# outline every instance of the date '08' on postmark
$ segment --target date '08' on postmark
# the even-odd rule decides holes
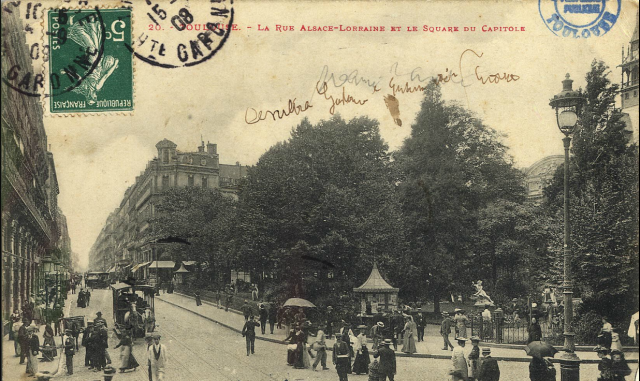
[[[46,33],[50,46],[49,72],[50,84],[49,108],[51,113],[75,113],[133,111],[133,71],[132,52],[127,48],[131,45],[132,33],[131,10],[127,8],[117,9],[96,9],[53,9],[48,11]]]

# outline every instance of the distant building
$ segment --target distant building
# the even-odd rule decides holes
[[[247,175],[248,166],[220,164],[216,144],[202,142],[197,151],[183,152],[177,150],[177,145],[170,140],[164,139],[156,144],[158,156],[147,163],[146,168],[136,179],[134,184],[127,189],[119,206],[109,216],[103,228],[89,253],[89,269],[95,271],[108,271],[114,273],[121,271],[131,272],[137,279],[149,279],[149,264],[158,259],[161,245],[151,243],[145,238],[150,226],[150,219],[156,214],[155,207],[159,202],[165,190],[177,187],[197,187],[220,190],[223,194],[236,198],[239,190],[239,181]]]
[[[564,155],[554,155],[552,156],[548,156],[536,162],[524,171],[525,177],[525,185],[527,192],[527,201],[537,203],[541,203],[543,200],[543,190],[551,181],[558,167],[564,163]]]
[[[638,143],[639,135],[638,125],[639,105],[639,43],[638,14],[636,17],[636,25],[635,30],[631,38],[626,54],[623,47],[621,68],[622,73],[620,94],[622,110],[625,115],[624,119],[630,136],[630,143]]]

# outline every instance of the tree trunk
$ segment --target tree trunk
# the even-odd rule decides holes
[[[440,312],[440,298],[439,293],[436,292],[433,297],[434,307],[434,312],[435,314],[439,314]]]

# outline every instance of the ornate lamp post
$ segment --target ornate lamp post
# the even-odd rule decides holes
[[[571,280],[571,251],[569,205],[569,153],[571,137],[575,127],[578,123],[578,117],[581,107],[586,101],[581,91],[573,91],[570,75],[566,73],[562,91],[550,100],[550,106],[555,110],[558,128],[565,136],[563,140],[565,153],[564,170],[564,251],[563,255],[564,263],[563,289],[564,299],[564,353],[560,359],[561,367],[561,381],[579,381],[580,358],[575,354],[574,334],[572,330],[573,310],[573,288]]]

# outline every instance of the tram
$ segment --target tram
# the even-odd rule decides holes
[[[131,338],[137,338],[144,337],[146,333],[155,331],[155,310],[154,303],[155,287],[147,285],[133,285],[126,283],[116,283],[111,286],[113,298],[113,310],[116,334],[119,338],[125,330],[131,333]]]
[[[85,283],[88,288],[95,289],[99,289],[108,288],[109,284],[109,272],[90,272],[86,274]]]

